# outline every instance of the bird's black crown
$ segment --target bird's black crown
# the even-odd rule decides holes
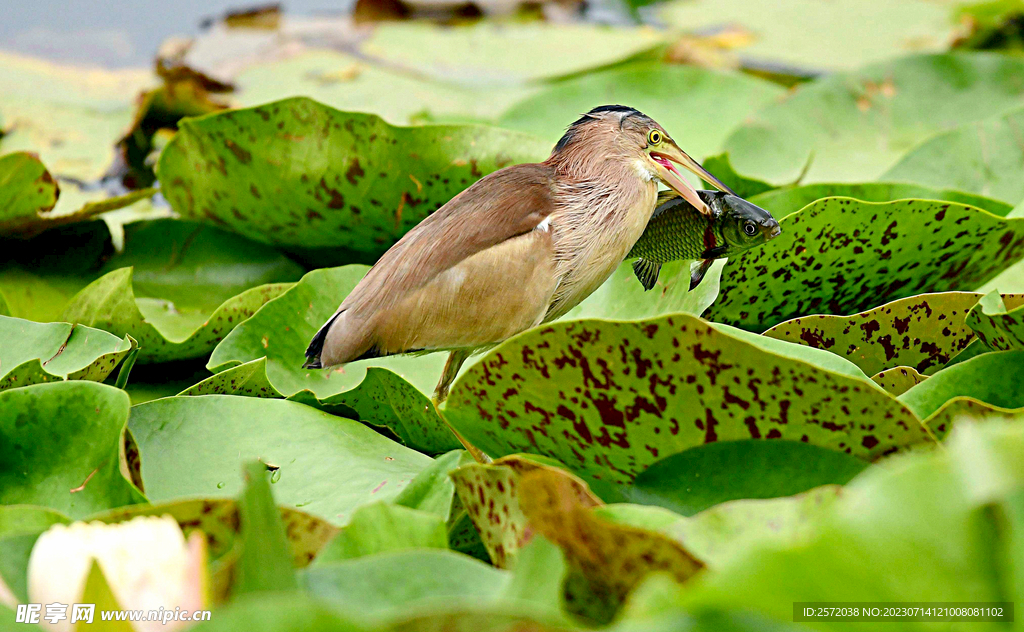
[[[624,114],[623,119],[632,115],[645,116],[638,110],[629,106],[617,105],[604,105],[593,108],[570,125],[565,133],[555,146],[554,152],[558,152],[571,142],[575,136],[577,131],[581,126],[594,119],[600,114],[612,112]]]

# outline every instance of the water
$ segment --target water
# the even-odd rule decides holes
[[[149,66],[162,41],[171,36],[191,36],[200,33],[200,24],[204,18],[220,17],[229,9],[245,8],[257,4],[236,0],[54,0],[0,0],[0,49],[67,63],[107,66],[111,68]],[[332,14],[348,12],[353,0],[291,0],[284,5],[289,14],[301,15]]]

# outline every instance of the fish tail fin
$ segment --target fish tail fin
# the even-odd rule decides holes
[[[691,264],[691,278],[689,288],[690,292],[701,283],[714,260],[712,259],[705,259],[700,261],[696,261]]]
[[[648,291],[653,288],[658,279],[662,265],[661,263],[650,261],[643,258],[639,258],[631,265],[636,276],[646,291]]]

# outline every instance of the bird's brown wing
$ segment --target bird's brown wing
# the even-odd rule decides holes
[[[507,240],[534,230],[554,209],[554,169],[546,164],[523,164],[509,167],[490,174],[462,192],[415,227],[384,254],[342,303],[335,315],[314,338],[306,356],[318,360],[328,330],[337,316],[346,312],[346,328],[353,328],[350,348],[355,349],[367,343],[360,329],[364,323],[368,328],[374,315],[393,308],[440,274],[472,256]],[[309,365],[316,366],[318,362],[311,360]]]

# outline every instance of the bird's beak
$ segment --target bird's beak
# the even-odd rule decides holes
[[[665,184],[675,191],[701,212],[707,215],[711,215],[711,211],[704,202],[697,194],[696,190],[686,181],[672,163],[678,164],[707,182],[721,191],[732,194],[732,190],[707,171],[696,161],[672,143],[668,142],[660,145],[657,150],[650,151],[650,156],[657,166],[658,175]]]

